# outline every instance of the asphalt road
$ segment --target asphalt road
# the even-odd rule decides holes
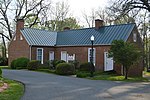
[[[93,80],[83,79],[71,77],[54,75],[50,74],[43,73],[37,72],[28,71],[18,70],[3,70],[3,76],[7,78],[23,82],[25,85],[25,92],[21,100],[150,100],[150,83],[146,82],[138,82],[140,83],[132,82],[134,83],[126,82],[117,82],[109,81]]]

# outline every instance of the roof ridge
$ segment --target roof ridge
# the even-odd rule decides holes
[[[126,23],[124,24],[117,24],[105,26],[105,27],[116,26],[129,25],[133,24],[137,25],[134,23]]]
[[[34,30],[43,31],[54,32],[58,32],[56,31],[52,31],[43,29],[39,29],[35,28],[24,27],[24,28],[20,30],[26,29],[30,29]]]

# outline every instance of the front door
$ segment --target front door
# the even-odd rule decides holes
[[[104,52],[104,71],[108,71],[113,70],[113,58],[112,57],[108,57],[108,52]]]

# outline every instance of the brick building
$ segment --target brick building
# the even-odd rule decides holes
[[[16,33],[12,39],[9,45],[8,53],[9,57],[9,66],[11,62],[14,59],[21,57],[26,57],[30,59],[31,60],[40,60],[42,64],[48,60],[50,60],[59,59],[64,60],[67,62],[70,60],[76,60],[80,62],[81,63],[90,61],[90,57],[91,43],[90,37],[93,35],[95,37],[94,44],[94,51],[93,56],[95,67],[98,70],[106,71],[113,70],[117,71],[119,74],[123,74],[123,70],[122,66],[115,65],[112,58],[108,58],[108,51],[110,48],[111,44],[113,40],[123,40],[127,42],[131,42],[138,46],[139,48],[143,46],[142,45],[140,37],[135,24],[126,24],[116,25],[104,26],[102,20],[95,20],[95,27],[93,28],[88,28],[73,30],[67,29],[63,31],[59,32],[53,32],[45,30],[34,29],[30,28],[24,28],[24,20],[20,19],[17,22],[16,29]],[[132,76],[140,76],[142,75],[143,65],[142,67],[142,62],[139,62],[129,70],[129,75]]]

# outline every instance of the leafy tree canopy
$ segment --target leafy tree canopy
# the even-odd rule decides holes
[[[119,64],[122,64],[123,66],[126,70],[125,69],[126,73],[125,77],[127,80],[127,77],[128,71],[132,64],[133,65],[140,57],[140,52],[133,44],[126,42],[125,42],[122,40],[114,40],[112,43],[112,45],[109,52],[109,56],[113,57],[115,62]]]

